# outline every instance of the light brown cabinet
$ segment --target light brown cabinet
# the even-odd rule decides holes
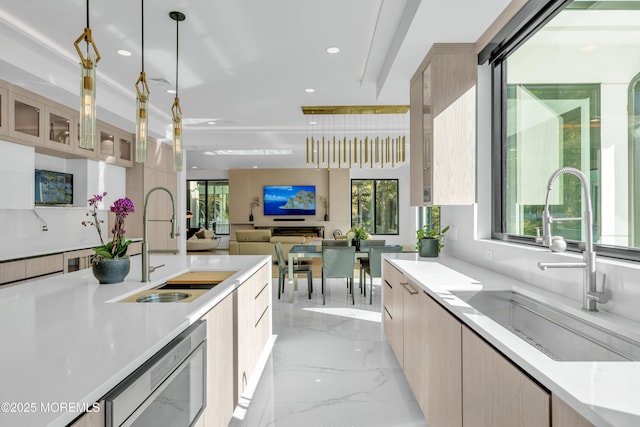
[[[423,375],[426,337],[425,334],[426,314],[422,307],[423,291],[419,286],[408,280],[401,283],[403,302],[403,339],[404,343],[403,358],[403,370],[411,388],[418,402],[422,402],[424,391]]]
[[[206,352],[207,356],[206,365],[207,378],[206,383],[206,406],[198,422],[203,426],[227,426],[231,418],[234,410],[235,402],[233,390],[234,390],[234,327],[233,323],[234,315],[234,297],[230,295],[220,302],[205,315],[202,319],[207,321],[207,331]]]
[[[453,205],[473,204],[475,200],[475,133],[477,64],[474,44],[434,44],[410,81],[410,179],[411,183],[410,202],[412,206]]]
[[[44,104],[35,97],[30,96],[21,92],[13,91],[9,93],[9,124],[8,135],[34,145],[44,145]]]
[[[68,273],[85,269],[90,267],[91,263],[91,258],[95,252],[93,249],[83,249],[81,250],[77,250],[65,252],[63,255],[63,259],[64,273]],[[127,252],[130,254],[130,251]]]
[[[551,425],[554,427],[593,427],[594,425],[579,414],[563,401],[556,396],[552,394],[552,401],[551,405],[552,409],[552,420]]]
[[[423,326],[426,338],[424,348],[423,391],[419,402],[424,413],[432,427],[462,427],[462,340],[461,336],[462,326],[460,322],[432,298],[428,295],[423,293],[421,301],[426,320]]]
[[[44,115],[45,121],[44,129],[46,129],[45,138],[45,145],[59,151],[69,152],[73,152],[73,139],[77,138],[74,123],[76,113],[70,109],[45,105]]]
[[[549,394],[467,327],[462,327],[462,341],[463,355],[462,359],[463,425],[468,426],[472,425],[477,427],[512,426],[549,427],[551,404]]]
[[[383,277],[383,295],[385,315],[384,329],[391,346],[401,367],[403,367],[404,361],[404,292],[402,284],[405,280],[404,275],[391,264],[385,261]]]
[[[167,188],[172,193],[177,210],[179,203],[177,196],[177,176],[173,169],[172,158],[172,147],[159,141],[149,138],[147,145],[147,161],[143,163],[134,163],[132,167],[127,168],[126,193],[138,209],[127,218],[127,233],[133,236],[143,236],[143,215],[146,196],[152,189],[159,186]],[[147,209],[148,220],[162,220],[161,222],[149,221],[148,226],[150,249],[164,249],[177,250],[179,237],[171,239],[170,234],[172,225],[168,221],[172,214],[170,195],[163,191],[155,191],[149,198]],[[179,232],[184,234],[184,227],[180,223]],[[176,211],[176,216],[178,219],[180,214]]]
[[[126,167],[133,166],[133,134],[100,121],[97,124],[97,146],[93,149],[80,148],[79,119],[79,112],[73,109],[52,101],[4,81],[0,81],[0,135],[7,135],[6,139],[11,142],[35,147],[36,152],[64,158],[84,158],[103,161]]]
[[[271,279],[268,272],[268,268],[264,266],[253,275],[241,286],[236,290],[238,311],[237,322],[237,340],[238,368],[236,380],[237,388],[236,400],[240,398],[255,368],[259,358],[271,334]]]

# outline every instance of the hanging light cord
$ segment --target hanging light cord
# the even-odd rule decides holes
[[[142,62],[141,69],[141,70],[144,74],[144,0],[141,0],[141,33],[142,31],[141,44],[142,51],[141,58]]]
[[[179,23],[180,19],[176,19],[176,90],[176,98],[178,98],[178,80],[179,82],[178,74],[179,66],[178,68],[179,52]]]
[[[86,28],[89,29],[90,27],[90,21],[89,0],[87,0],[86,3]],[[89,45],[90,45],[89,41],[85,35],[87,58],[89,55]]]

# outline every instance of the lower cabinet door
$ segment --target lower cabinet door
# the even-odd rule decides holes
[[[424,389],[420,404],[430,427],[462,427],[462,329],[461,322],[429,296],[423,293],[421,297],[421,306],[426,318],[424,325],[426,333],[423,379]]]
[[[550,394],[530,379],[465,325],[462,329],[463,413],[463,426],[486,427],[507,426],[546,427],[550,426]]]

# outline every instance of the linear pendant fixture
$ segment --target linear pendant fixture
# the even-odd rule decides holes
[[[150,92],[144,69],[144,0],[141,0],[141,63],[141,72],[139,77],[135,84],[137,96],[136,111],[136,124],[135,147],[135,161],[141,163],[145,163],[147,155],[148,119],[147,109]]]
[[[302,113],[307,116],[306,161],[307,165],[316,168],[325,167],[329,170],[333,167],[362,167],[368,164],[370,168],[395,167],[406,162],[406,136],[409,126],[408,105],[370,105],[366,106],[302,106]],[[314,145],[314,139],[323,143]]]
[[[175,87],[176,95],[171,110],[172,110],[173,124],[173,141],[174,163],[174,171],[182,171],[183,159],[182,136],[182,110],[180,104],[178,93],[179,48],[179,38],[178,34],[179,22],[184,21],[186,17],[182,12],[173,11],[168,14],[176,23],[176,89]]]
[[[96,145],[96,67],[101,57],[92,36],[89,20],[89,0],[86,0],[86,26],[83,32],[73,44],[81,60],[81,65],[80,114],[80,147],[84,149],[93,150]],[[86,44],[86,57],[83,53],[79,45],[84,40]],[[89,51],[92,47],[93,52]]]

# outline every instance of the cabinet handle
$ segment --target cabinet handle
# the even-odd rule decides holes
[[[414,295],[418,294],[418,291],[414,289],[406,282],[400,284],[408,291],[410,295]]]
[[[389,288],[393,289],[393,286],[386,280],[385,279],[385,283]]]

